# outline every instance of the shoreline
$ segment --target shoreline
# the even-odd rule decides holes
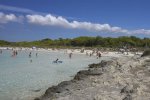
[[[49,87],[43,95],[34,99],[35,100],[142,100],[140,99],[149,100],[150,98],[150,91],[147,91],[150,89],[149,84],[150,80],[149,78],[150,74],[148,69],[150,68],[150,62],[149,57],[142,57],[144,58],[132,56],[134,57],[124,57],[126,56],[118,58],[114,58],[111,60],[107,61],[103,60],[99,63],[95,64],[90,64],[87,70],[82,70],[77,73],[72,80],[68,81],[64,81],[55,86]],[[147,67],[142,67],[144,66],[149,66]]]
[[[81,83],[77,83],[83,80],[84,81],[87,77],[91,75],[92,76],[97,76],[102,75],[102,69],[100,72],[95,70],[95,68],[98,68],[100,66],[104,67],[105,66],[108,64],[109,64],[114,60],[118,59],[119,58],[114,57],[112,58],[113,60],[109,60],[107,61],[103,60],[99,63],[95,64],[96,63],[90,64],[88,65],[88,69],[82,70],[81,70],[78,72],[77,73],[74,77],[74,78],[68,81],[65,81],[61,82],[57,85],[52,86],[47,89],[43,95],[34,99],[35,100],[48,100],[46,99],[51,100],[56,99],[56,97],[55,97],[58,93],[65,92],[69,91],[70,90],[65,87],[69,87],[67,86],[72,87],[72,85],[77,84],[75,83],[79,84]],[[78,87],[77,90],[80,90]],[[91,70],[92,69],[94,70]],[[76,87],[75,88],[76,90]]]
[[[20,95],[22,94],[25,92],[23,90],[23,93],[22,92],[18,93],[19,94],[21,94],[17,96],[17,94],[16,95],[14,98],[20,98],[20,100],[27,100],[32,99],[37,96],[39,95],[35,95],[38,94],[40,94],[39,97],[42,93],[39,92],[43,92],[44,93],[46,89],[47,89],[47,87],[49,87],[49,85],[44,88],[45,89],[42,88],[46,85],[43,85],[43,87],[37,88],[39,87],[35,88],[27,89],[27,93],[30,92],[28,93],[32,92],[33,90],[33,93],[31,93],[32,95],[30,96],[30,93],[29,96],[25,95],[26,96],[22,95],[24,96]],[[21,57],[25,58],[23,57],[27,58],[26,61],[29,61],[27,60],[31,58],[28,57],[29,52],[24,52],[24,51],[22,52],[18,51],[18,55],[19,53],[18,57],[14,58],[11,59],[16,59],[17,58]],[[10,54],[11,55],[12,50],[11,52],[11,50],[6,51],[8,50],[2,50],[5,52],[3,52],[1,57],[4,58],[2,57],[6,55],[4,54],[8,54],[8,58]],[[60,51],[61,53],[61,55],[65,55],[68,60],[66,60],[70,62],[70,59],[69,58],[67,54],[62,54],[64,53]],[[43,58],[42,55],[41,57],[39,52],[38,54],[40,55],[36,58],[35,56],[33,59],[35,58],[36,59]],[[68,75],[68,77],[73,76],[75,75],[77,71],[80,71],[78,70],[73,73],[75,74]],[[78,68],[82,68],[81,67],[74,65],[74,66],[78,67],[76,68],[72,68],[75,70]],[[72,60],[74,60],[78,57],[76,55],[75,55]],[[30,62],[26,62],[29,64],[33,66],[34,62],[31,64],[30,63]],[[91,63],[95,61],[90,61],[90,63],[86,64],[86,66]],[[47,56],[47,51],[45,52],[40,52],[46,54]],[[91,58],[89,59],[97,59],[93,57]],[[81,65],[81,62],[79,61],[80,63],[76,65]],[[85,57],[87,56],[85,56],[81,55],[82,57],[80,58]],[[73,79],[72,78],[72,77],[68,79],[67,80]],[[30,84],[34,86],[35,86],[36,82],[35,84]],[[84,65],[82,69],[86,68],[85,67]],[[22,54],[27,53],[27,56],[26,54],[24,55]],[[49,73],[48,75],[45,76],[49,77]],[[65,79],[61,81],[63,81],[67,78],[63,78]],[[72,74],[72,71],[68,72],[70,73],[71,72]],[[33,54],[35,54],[34,52],[33,50]],[[62,71],[60,70],[58,69],[58,71]],[[55,51],[58,52],[59,54],[59,51]],[[89,57],[85,58],[87,59]],[[72,63],[68,64],[70,65]],[[43,67],[43,65],[40,66]],[[48,82],[47,82],[48,84],[50,83]],[[40,87],[42,85],[41,83]],[[54,60],[49,60],[52,61]],[[68,67],[69,68],[72,66]],[[29,70],[31,69],[30,67]],[[62,72],[63,73],[66,71]],[[38,90],[41,89],[40,91]],[[11,58],[11,56],[9,57]],[[52,57],[51,59],[53,59]],[[18,61],[17,59],[16,61]],[[58,66],[57,68],[59,68]],[[32,81],[34,81],[33,79]],[[61,82],[60,80],[59,82]],[[42,91],[44,90],[44,92]],[[76,62],[77,64],[77,61]],[[26,93],[26,90],[25,91]]]
[[[61,52],[66,53],[70,54],[68,53],[82,54],[86,55],[86,54],[90,55],[90,53],[94,53],[93,52],[95,53],[91,55],[95,56],[96,56],[96,51],[100,52],[102,55],[103,56],[110,56],[114,57],[118,56],[116,57],[123,55],[130,56],[136,55],[135,54],[134,52],[130,52],[129,50],[128,55],[127,54],[127,52],[121,53],[121,52],[116,50],[112,51],[107,50],[103,50],[99,49],[101,50],[96,50],[96,48],[94,49],[95,48],[91,49],[85,49],[87,48],[83,49],[81,46],[80,50],[78,47],[78,49],[74,48],[74,49],[67,48],[63,49],[62,47],[62,49],[58,48],[46,48],[48,49],[42,48],[38,48],[34,47],[36,48],[32,47],[33,48],[25,47],[0,47],[0,50],[12,50],[23,51],[21,50],[25,51],[24,50],[34,51],[38,51],[53,52]],[[139,51],[135,53],[139,54],[143,54],[142,53],[141,51]]]
[[[68,81],[63,81],[61,82],[57,85],[49,87],[42,96],[38,97],[37,97],[33,100],[47,100],[47,99],[51,100],[56,99],[57,92],[58,93],[69,91],[70,90],[65,87],[69,87],[67,86],[72,87],[68,85],[70,85],[78,83],[78,81],[81,81],[87,78],[89,74],[90,75],[93,76],[102,75],[102,73],[97,71],[96,73],[94,69],[93,71],[89,69],[91,68],[95,68],[99,66],[99,65],[101,66],[105,66],[106,63],[107,65],[107,61],[103,60],[99,63],[95,64],[96,63],[90,64],[88,65],[88,69],[82,70],[81,70],[78,72],[77,73],[74,77],[74,78]],[[76,90],[80,90],[79,88]]]
[[[60,96],[67,96],[69,94],[74,93],[74,89],[75,91],[80,91],[81,89],[77,87],[80,87],[84,89],[81,85],[86,85],[84,86],[89,85],[85,84],[86,81],[89,84],[95,84],[95,82],[89,83],[88,82],[90,80],[89,77],[97,77],[101,76],[106,72],[103,72],[107,69],[103,68],[105,69],[102,68],[105,67],[107,64],[107,66],[115,62],[119,58],[128,57],[126,58],[133,56],[133,54],[129,53],[128,55],[120,54],[119,54],[116,52],[109,52],[107,53],[102,53],[103,58],[104,57],[108,57],[106,56],[110,57],[111,55],[112,59],[113,60],[107,61],[101,61],[100,63],[96,64],[90,64],[88,70],[82,70],[78,72],[72,80],[68,81],[64,81],[57,85],[58,86],[53,86],[46,90],[45,94],[39,98],[34,99],[37,100],[47,100],[51,99],[50,100],[54,98],[56,99],[63,98]],[[72,49],[61,49],[57,50],[59,49],[53,50],[42,49],[40,50],[36,50],[38,51],[55,52],[62,52],[62,54],[65,50],[69,51],[67,53],[73,52],[74,54],[86,54],[87,51],[90,52],[92,52],[92,50],[87,50],[86,49],[84,53],[81,53],[80,50],[81,49],[74,49],[72,52]],[[71,100],[69,99],[62,99],[65,100]],[[68,87],[66,90],[66,86],[67,87],[69,86],[69,90]],[[34,91],[37,92],[41,90],[36,90],[38,91]],[[107,84],[107,82],[105,83],[104,81],[104,84]],[[71,87],[76,87],[72,89]],[[46,98],[48,97],[48,99],[44,99]],[[83,99],[78,99],[80,100],[84,99],[82,98]],[[97,55],[92,55],[95,56]],[[80,83],[81,82],[82,82],[84,83]],[[86,86],[85,88],[87,88]],[[75,96],[74,98],[76,98]],[[76,100],[78,100],[77,98]]]

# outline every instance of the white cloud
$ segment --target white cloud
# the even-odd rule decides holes
[[[145,34],[150,35],[150,30],[140,29],[136,30],[134,30],[129,32],[129,34]]]
[[[29,23],[37,24],[44,25],[59,26],[65,27],[69,27],[70,25],[68,21],[64,18],[60,16],[61,17],[57,17],[50,15],[52,14],[49,14],[45,16],[37,15],[28,15],[26,16]]]
[[[150,30],[140,29],[134,30],[130,30],[124,29],[120,27],[114,26],[112,26],[108,24],[103,24],[87,22],[83,22],[75,21],[76,20],[72,21],[69,21],[65,18],[61,16],[56,16],[49,14],[48,14],[44,16],[36,14],[29,15],[23,16],[17,16],[14,14],[5,14],[2,12],[0,12],[0,23],[17,22],[21,22],[25,19],[27,20],[24,20],[28,22],[28,23],[41,25],[46,26],[58,26],[66,28],[75,29],[81,29],[90,31],[101,32],[116,33],[133,34],[145,34],[150,35]]]
[[[17,16],[13,14],[5,14],[1,12],[0,13],[0,23],[4,23],[13,22],[22,22],[23,18],[23,16]]]
[[[101,24],[97,23],[85,22],[73,21],[69,21],[61,16],[59,16],[57,17],[50,14],[49,14],[45,16],[39,15],[27,15],[26,17],[29,23],[43,25],[55,26],[59,26],[67,28],[76,29],[81,29],[90,31],[101,32],[117,33],[132,34],[145,34],[150,35],[150,30],[141,29],[135,30],[130,30],[124,29],[120,27],[114,26],[112,26],[108,24]]]
[[[29,23],[43,25],[58,26],[64,27],[67,28],[78,29],[82,29],[90,31],[96,31],[100,32],[103,31],[107,32],[120,33],[126,33],[129,31],[124,29],[123,29],[119,27],[112,27],[108,24],[100,24],[88,22],[71,21],[70,22],[66,19],[61,16],[59,16],[57,17],[50,14],[49,14],[45,16],[39,15],[27,15],[26,17]]]

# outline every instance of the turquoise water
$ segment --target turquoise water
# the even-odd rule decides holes
[[[31,51],[18,51],[18,55],[15,57],[11,57],[12,53],[12,51],[8,50],[3,50],[3,52],[0,56],[0,100],[28,100],[40,95],[44,93],[47,88],[53,85],[56,85],[62,81],[72,79],[73,77],[79,70],[84,69],[88,67],[88,64],[99,62],[102,59],[96,59],[96,57],[89,57],[85,55],[81,54],[73,54],[72,58],[70,59],[68,55],[64,53],[64,51],[57,52],[43,51],[32,51],[32,58],[29,58],[29,52],[31,52]],[[58,58],[64,62],[58,64],[52,63],[52,61],[56,60]],[[36,57],[36,53],[38,53],[38,57]],[[107,58],[101,58],[104,59],[109,59]],[[36,92],[35,91],[35,90],[40,90]],[[32,60],[32,62],[29,61]]]

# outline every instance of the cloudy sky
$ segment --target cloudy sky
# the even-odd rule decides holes
[[[53,39],[60,38],[73,38],[79,36],[93,36],[112,37],[125,36],[129,36],[133,35],[141,38],[146,37],[150,37],[150,15],[149,11],[150,7],[150,0],[10,0],[0,0],[0,40],[17,41],[28,41],[37,40],[45,38],[49,38]]]

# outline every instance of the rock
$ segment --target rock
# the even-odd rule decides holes
[[[105,65],[109,65],[113,62],[112,61],[108,61],[102,60],[100,63],[96,64],[91,64],[90,63],[89,68],[99,68],[107,66]]]
[[[124,88],[122,88],[120,93],[122,93],[126,94],[125,98],[121,99],[124,100],[132,100],[132,98],[131,94],[134,92],[132,87],[129,85],[125,86]]]
[[[150,49],[146,50],[145,50],[141,56],[141,57],[150,56]]]
[[[69,92],[69,89],[66,87],[68,86],[73,82],[71,81],[66,81],[62,82],[56,86],[53,86],[47,89],[44,95],[39,98],[35,98],[34,100],[48,100],[46,99],[50,100],[56,97],[56,93],[57,94],[61,93],[65,91],[65,92]]]
[[[102,75],[102,72],[101,72],[97,70],[93,70],[89,69],[90,70],[83,70],[78,72],[77,75],[75,75],[74,79],[76,80],[80,80],[85,78],[86,77],[90,75],[92,76],[97,75]]]
[[[75,75],[74,80],[80,80],[85,78],[86,77],[88,76],[86,75],[88,72],[88,70],[83,70],[81,71],[80,71]]]
[[[112,61],[108,61],[102,60],[100,64],[102,68],[103,67],[107,67],[107,65],[110,65],[114,62]]]
[[[149,86],[150,78],[150,69],[149,65],[150,61],[148,57],[139,58],[140,62],[130,57],[119,57],[121,58],[109,61],[104,61],[104,60],[97,64],[93,64],[89,65],[89,69],[87,70],[82,70],[78,72],[75,76],[73,80],[63,82],[46,90],[45,94],[40,98],[35,98],[35,100],[133,100],[131,99],[138,100],[150,100],[150,84]],[[143,64],[145,65],[143,68]]]
[[[132,100],[132,96],[128,94],[128,96],[127,94],[125,98],[122,99],[125,100]]]
[[[100,63],[96,64],[91,64],[90,63],[89,68],[97,68],[101,67],[100,64]]]
[[[133,89],[129,86],[124,86],[126,87],[122,88],[120,93],[128,93],[126,94],[130,93],[133,93]]]
[[[33,100],[40,100],[40,98],[36,98]]]
[[[61,93],[63,91],[67,90],[67,91],[69,90],[65,87],[67,86],[72,83],[70,82],[72,81],[66,81],[62,82],[56,86],[53,86],[46,90],[45,95],[53,95],[55,93]]]

